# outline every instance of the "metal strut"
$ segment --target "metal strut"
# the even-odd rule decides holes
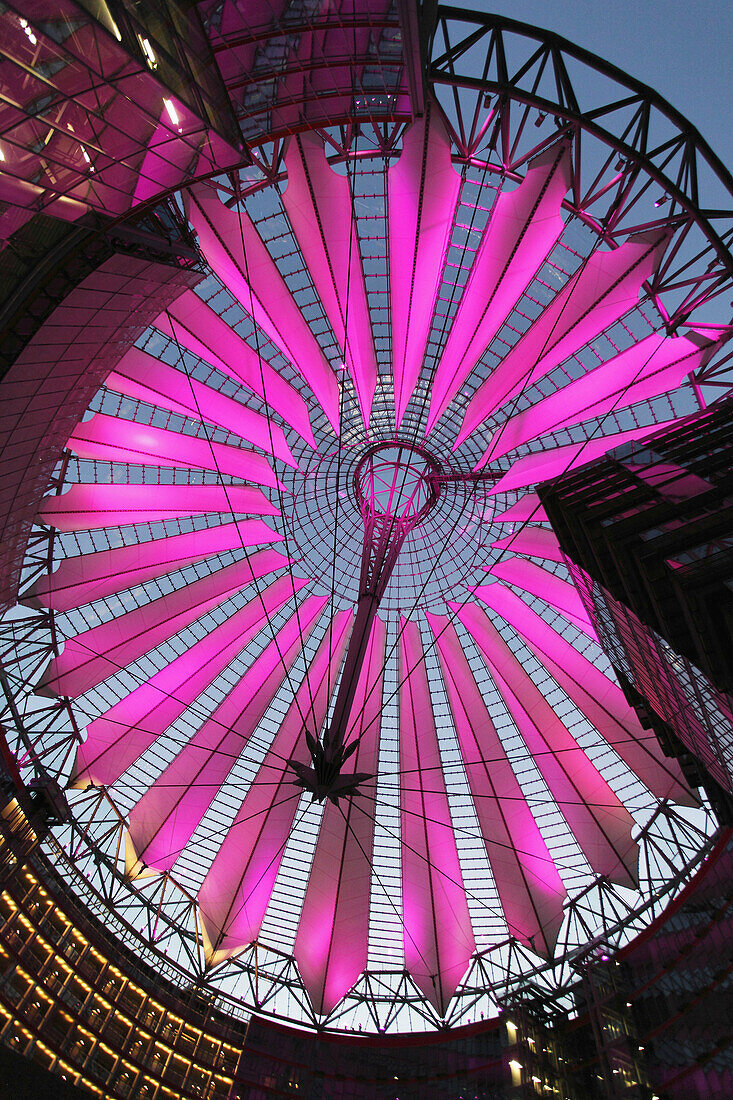
[[[423,520],[438,501],[443,485],[451,481],[481,482],[498,478],[495,472],[467,473],[444,470],[430,454],[419,446],[396,442],[373,444],[358,463],[353,480],[353,488],[360,507],[364,528],[359,591],[353,628],[330,724],[320,741],[304,730],[312,767],[291,759],[289,763],[296,774],[296,782],[311,793],[314,800],[321,801],[327,797],[334,801],[343,796],[358,794],[358,784],[373,776],[365,773],[342,774],[343,766],[359,745],[357,737],[346,743],[351,712],[375,617],[406,538]]]

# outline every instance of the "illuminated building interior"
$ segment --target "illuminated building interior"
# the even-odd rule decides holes
[[[726,872],[733,734],[722,606],[691,633],[712,658],[688,693],[695,766],[643,707],[659,678],[624,676],[569,538],[571,506],[553,488],[595,481],[602,511],[613,495],[597,470],[715,419],[730,387],[733,179],[692,126],[656,93],[554,35],[479,11],[405,0],[200,0],[36,2],[1,10],[6,87],[0,143],[0,228],[5,266],[0,373],[2,413],[0,713],[3,735],[2,1043],[67,1084],[103,1096],[528,1096],[669,1098],[724,1094],[731,1055],[718,1035],[677,1067],[635,982],[635,967],[672,966],[660,943],[699,896],[709,930],[724,940],[730,917],[717,892]],[[728,596],[727,465],[710,458],[716,577]],[[696,1003],[723,1004],[730,971],[694,987]],[[659,626],[627,590],[635,634]],[[674,530],[693,491],[687,486],[663,514]],[[631,525],[624,483],[618,531]]]

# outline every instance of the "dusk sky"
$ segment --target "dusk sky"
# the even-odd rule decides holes
[[[656,90],[693,123],[729,169],[733,171],[733,128],[731,124],[733,101],[733,11],[725,0],[597,0],[491,0],[478,0],[476,5],[521,21],[552,30],[606,59]]]

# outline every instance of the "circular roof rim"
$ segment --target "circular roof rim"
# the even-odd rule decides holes
[[[512,21],[507,21],[510,22],[514,22]]]

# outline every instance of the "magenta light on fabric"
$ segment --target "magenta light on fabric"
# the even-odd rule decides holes
[[[169,366],[137,348],[132,348],[123,358],[106,380],[106,387],[147,403],[176,412],[180,415],[216,425],[238,435],[292,467],[297,466],[286,441],[283,429],[241,403]]]
[[[426,433],[430,432],[475,366],[546,256],[562,232],[561,204],[570,186],[570,158],[568,145],[561,141],[531,161],[524,180],[516,190],[503,192],[498,198],[487,230],[484,234],[444,350],[432,387],[430,411]]]
[[[327,603],[327,598],[313,596],[306,599],[204,723],[198,729],[130,813],[126,865],[128,874],[138,874],[147,866],[162,871],[171,869],[222,786],[257,727],[272,699],[286,677]],[[293,594],[290,578],[282,577],[271,587],[282,586],[280,606]],[[243,646],[254,632],[249,631],[242,640]],[[263,612],[256,621],[259,630]],[[253,614],[257,612],[257,604],[252,603]],[[275,611],[278,604],[270,599]]]
[[[563,918],[563,905],[567,892],[504,750],[455,630],[446,617],[428,614],[427,618],[436,640],[443,676],[479,823],[510,935],[545,957],[551,956]]]
[[[371,775],[376,778],[360,784],[360,796],[343,800],[337,807],[327,800],[315,851],[296,939],[294,953],[303,982],[318,1014],[328,1014],[346,994],[366,967],[371,893],[375,803],[381,720],[386,629],[378,617],[374,623],[352,710],[354,718],[347,734],[346,742],[358,741],[358,748],[349,759],[349,771]]]
[[[295,135],[289,142],[285,156],[288,180],[283,197],[284,206],[333,331],[344,352],[345,361],[354,382],[364,423],[368,428],[377,375],[377,365],[358,237],[354,223],[349,181],[331,168],[326,159],[323,143],[317,134],[306,132]]]
[[[214,859],[198,894],[209,961],[223,958],[257,938],[271,895],[286,843],[294,821],[300,792],[294,787],[288,761],[294,754],[304,762],[308,759],[303,733],[304,720],[313,737],[319,735],[343,657],[353,616],[351,611],[343,611],[336,614],[332,633],[327,632],[257,774]]]
[[[42,577],[23,598],[26,604],[51,607],[59,611],[66,611],[180,569],[210,556],[247,547],[283,541],[281,536],[261,520],[244,520],[214,527],[63,559],[54,573]]]
[[[588,615],[578,591],[572,583],[557,576],[549,570],[524,558],[507,557],[486,567],[493,576],[512,584],[538,597],[560,612],[580,630],[597,640],[595,629]]]
[[[245,309],[273,342],[282,349],[311,388],[334,429],[338,433],[338,389],[336,379],[319,345],[271,256],[246,211],[230,211],[207,187],[193,187],[186,211],[199,234],[201,246],[210,264]]]
[[[528,454],[514,462],[506,474],[486,491],[487,496],[532,486],[586,464],[602,456],[610,449],[630,440],[640,440],[672,424],[672,420],[605,435],[599,433],[587,441],[569,444]],[[478,468],[484,463],[479,463]]]
[[[638,876],[638,847],[632,839],[633,818],[564,725],[487,616],[478,606],[450,604],[475,640],[500,691],[516,726],[576,840],[593,869],[621,885],[634,888]]]
[[[259,489],[246,485],[206,485],[72,484],[63,494],[46,497],[38,517],[45,523],[59,530],[69,532],[140,523],[149,523],[197,515],[222,513],[238,515],[279,515],[279,510]]]
[[[654,734],[642,728],[633,709],[626,700],[621,689],[525,603],[518,595],[501,583],[477,587],[473,594],[512,625],[524,639],[527,645],[579,709],[655,796],[661,799],[668,798],[682,805],[697,805],[698,801],[688,787],[677,760],[665,756]]]
[[[492,543],[493,549],[534,557],[557,563],[563,562],[564,558],[556,537],[553,531],[548,528],[531,525],[527,525],[519,528],[515,533]]]
[[[668,234],[657,232],[639,233],[614,251],[595,251],[543,311],[523,336],[476,392],[469,403],[455,446],[459,445],[491,414],[519,391],[543,376],[587,343],[638,303],[641,285],[656,270],[668,242]]]
[[[71,780],[72,786],[83,787],[90,783],[111,785],[213,682],[262,626],[265,619],[279,610],[294,595],[291,579],[287,576],[278,579],[236,612],[88,725],[86,740],[78,749]],[[295,582],[296,593],[306,582]]]
[[[405,133],[400,158],[388,171],[390,294],[392,333],[392,370],[394,382],[396,426],[398,430],[422,367],[448,240],[461,184],[460,176],[452,166],[450,143],[437,105],[431,102],[423,117],[412,123]]]
[[[539,497],[536,492],[525,492],[508,508],[503,512],[494,514],[492,521],[499,524],[510,523],[520,523],[524,521],[539,522],[548,522],[548,517],[540,502]]]
[[[181,295],[155,322],[156,326],[179,346],[195,354],[244,386],[259,397],[288,424],[296,430],[310,446],[315,446],[307,405],[302,396],[259,354],[257,349],[244,340],[211,308],[191,290]]]
[[[52,660],[37,689],[39,693],[77,697],[186,627],[258,577],[287,567],[288,559],[275,550],[264,550],[256,553],[248,559],[234,563],[158,599],[92,628],[66,641],[63,651]]]
[[[707,315],[726,278],[707,216],[680,218],[692,186],[672,200],[643,156],[619,157],[591,124],[566,128],[525,89],[532,65],[504,81],[501,50],[490,50],[482,88],[456,74],[482,47],[470,27],[439,92],[418,86],[410,21],[399,27],[393,0],[327,5],[296,27],[290,0],[227,1],[206,28],[252,155],[211,175],[222,141],[176,99],[151,101],[139,154],[111,167],[92,142],[78,183],[116,218],[168,183],[190,221],[171,242],[178,263],[130,249],[107,260],[46,317],[10,372],[4,419],[10,442],[5,592],[21,583],[22,598],[5,625],[16,688],[42,761],[57,761],[78,836],[67,877],[86,875],[143,949],[161,950],[240,1006],[314,1029],[445,1027],[495,1011],[495,993],[535,981],[558,992],[590,930],[612,952],[648,913],[649,897],[674,897],[708,844],[716,825],[616,683],[538,493],[541,483],[614,452],[671,507],[710,487],[671,459],[647,466],[649,438],[724,382],[730,329]],[[666,663],[654,656],[649,706],[676,689]],[[84,154],[81,130],[50,136],[50,159],[62,140]],[[111,106],[113,124],[124,128],[125,97]],[[107,856],[125,838],[125,862]]]
[[[686,336],[668,337],[661,334],[654,334],[595,368],[530,408],[513,416],[497,430],[479,465],[496,460],[515,448],[548,432],[557,431],[592,417],[600,417],[677,388],[685,376],[699,369],[711,355],[716,343],[690,331]]]
[[[475,944],[445,785],[419,629],[417,625],[400,617],[400,766],[403,779],[401,790],[402,908],[405,966],[415,983],[440,1014],[444,1015],[475,949]]]
[[[78,425],[67,443],[69,449],[82,458],[156,466],[166,466],[186,470],[196,468],[223,473],[273,488],[282,487],[266,458],[256,452],[228,444],[213,443],[205,438],[198,438],[159,428],[120,419],[101,413],[95,413],[92,418]]]

